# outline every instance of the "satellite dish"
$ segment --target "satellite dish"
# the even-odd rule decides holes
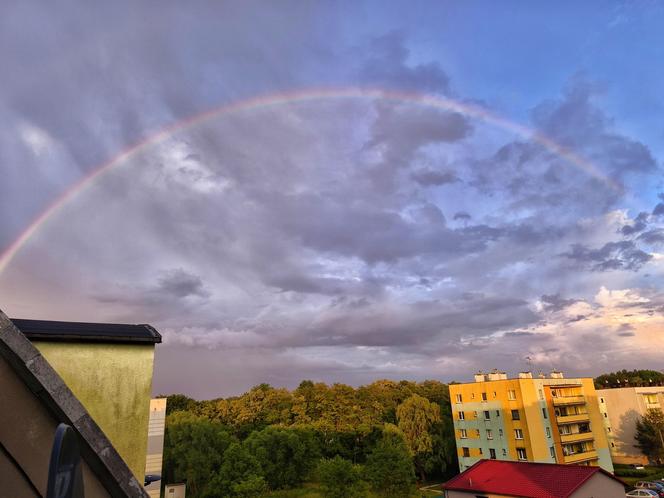
[[[62,423],[56,429],[54,441],[51,453],[48,476],[46,498],[84,498],[79,448],[77,438],[75,433],[69,425]]]

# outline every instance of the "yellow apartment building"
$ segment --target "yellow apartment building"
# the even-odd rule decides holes
[[[609,442],[612,460],[617,464],[648,464],[648,458],[637,448],[635,439],[636,431],[636,422],[651,409],[664,409],[664,385],[648,387],[631,387],[597,390],[601,410],[605,418],[605,428]]]
[[[494,371],[488,374],[477,373],[473,383],[453,384],[449,385],[460,471],[465,470],[481,459],[489,459],[546,463],[595,465],[613,473],[609,446],[604,428],[603,415],[600,411],[597,394],[591,378],[566,379],[561,372],[552,372],[548,378],[542,374],[534,378],[531,372],[521,372],[517,378],[508,378],[504,372]]]

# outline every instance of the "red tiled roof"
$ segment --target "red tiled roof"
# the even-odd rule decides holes
[[[598,467],[592,466],[568,465],[490,460],[482,460],[444,484],[443,488],[448,490],[467,491],[508,495],[527,498],[567,498],[585,482],[596,473],[600,472],[617,481],[622,482],[611,474]]]

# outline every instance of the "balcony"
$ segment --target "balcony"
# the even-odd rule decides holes
[[[576,396],[561,396],[553,398],[553,402],[554,406],[561,406],[578,405],[585,404],[586,400],[584,396],[580,395]]]
[[[564,464],[574,464],[583,462],[587,461],[598,460],[598,455],[596,450],[587,451],[564,456]]]
[[[556,420],[559,425],[583,422],[589,422],[590,418],[588,413],[584,413],[580,414],[575,414],[560,416],[556,416]]]
[[[564,444],[574,443],[578,442],[589,441],[594,439],[593,433],[589,431],[584,433],[562,434],[560,436],[561,442]]]

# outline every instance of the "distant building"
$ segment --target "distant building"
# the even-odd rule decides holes
[[[115,441],[122,443],[128,437],[138,437],[142,432],[147,440],[147,400],[143,410],[146,420],[145,427],[141,427],[142,416],[135,422],[126,416],[133,406],[144,405],[141,400],[142,386],[151,382],[151,356],[149,369],[128,366],[125,357],[114,363],[110,355],[104,353],[99,342],[92,343],[101,349],[81,347],[86,333],[98,331],[76,325],[55,334],[50,327],[36,327],[37,324],[20,323],[25,333],[0,310],[0,495],[10,497],[45,496],[49,465],[56,427],[61,423],[67,424],[74,432],[80,450],[82,476],[86,498],[147,498],[143,485],[142,466],[139,480],[128,464],[133,455],[119,453]],[[125,420],[124,435],[112,424],[108,425],[109,431],[101,428],[96,416],[102,409]],[[38,340],[27,338],[31,331],[38,335],[50,333],[41,352],[36,346]],[[96,369],[107,370],[101,374],[95,374],[92,368],[96,356]],[[71,352],[68,359],[73,365],[64,365],[68,348]],[[76,368],[79,361],[80,373],[76,376]],[[146,380],[143,376],[147,370],[150,377]],[[122,381],[127,384],[122,387],[116,385]],[[80,376],[89,375],[88,381]]]
[[[147,455],[145,470],[145,475],[162,475],[163,455],[165,426],[166,408],[167,398],[157,398],[150,401],[149,427],[148,432]],[[161,481],[156,481],[145,487],[151,498],[160,498]]]
[[[481,460],[443,485],[445,498],[618,498],[623,498],[625,494],[624,483],[609,473],[598,467],[587,466],[498,461],[494,460]]]
[[[549,378],[541,374],[536,378],[529,372],[521,372],[517,378],[508,378],[504,372],[494,371],[488,374],[478,373],[473,383],[453,384],[449,385],[460,471],[463,471],[482,459],[600,466],[607,471],[613,471],[608,444],[593,382],[590,378],[565,379],[561,372],[552,372]]]
[[[600,409],[605,419],[605,427],[609,442],[612,459],[616,464],[648,463],[648,460],[635,445],[636,421],[646,414],[649,409],[657,409],[662,410],[664,406],[664,386],[656,387],[630,387],[598,390]]]

